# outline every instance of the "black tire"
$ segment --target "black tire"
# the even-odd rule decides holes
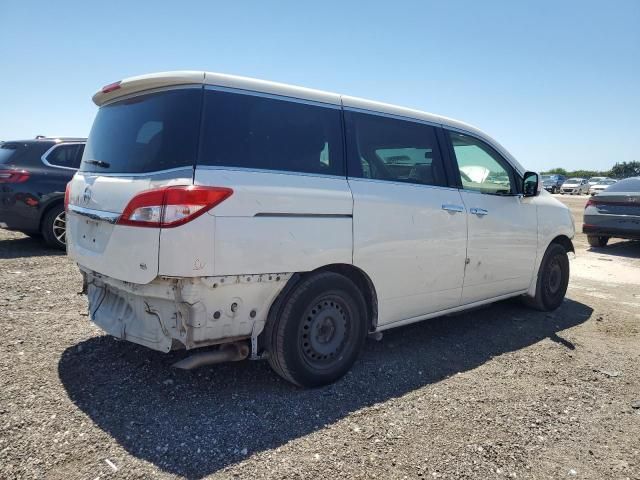
[[[587,236],[587,238],[588,242],[591,247],[604,247],[606,246],[608,242],[610,237],[606,236]]]
[[[524,301],[526,305],[541,311],[549,311],[554,310],[562,304],[565,296],[569,281],[570,268],[567,253],[564,247],[556,243],[552,243],[547,249],[542,260],[538,273],[535,298],[524,297]]]
[[[553,186],[551,190],[552,195],[553,194],[557,194],[558,190],[557,187]]]
[[[303,279],[282,303],[279,310],[268,323],[265,333],[265,347],[268,353],[268,360],[275,372],[288,381],[302,387],[315,387],[332,383],[346,374],[355,361],[361,349],[367,335],[366,306],[362,294],[350,280],[342,275],[331,272],[322,272]]]
[[[47,211],[42,221],[41,232],[44,240],[47,245],[54,248],[64,250],[66,249],[66,218],[64,208],[62,204],[53,206],[49,211]]]

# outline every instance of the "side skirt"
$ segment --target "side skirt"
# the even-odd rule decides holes
[[[429,319],[445,315],[472,309],[484,305],[498,301],[522,295],[527,293],[527,290],[522,290],[480,301],[467,304],[431,313],[410,318],[382,325],[378,325],[376,332],[378,332],[418,322]]]

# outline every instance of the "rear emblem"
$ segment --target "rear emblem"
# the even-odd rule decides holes
[[[82,199],[84,204],[89,204],[90,202],[92,193],[91,190],[90,186],[87,186],[84,190]]]

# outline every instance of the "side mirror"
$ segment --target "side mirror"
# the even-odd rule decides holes
[[[522,191],[524,197],[530,197],[537,196],[540,192],[540,182],[538,173],[528,171],[524,175],[523,180]]]

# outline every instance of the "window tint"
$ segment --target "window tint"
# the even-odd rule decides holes
[[[75,145],[60,145],[55,147],[45,158],[48,163],[54,166],[77,169],[79,166],[83,148],[83,145]]]
[[[492,148],[485,143],[473,137],[455,132],[448,132],[452,144],[459,170],[461,182],[464,189],[477,191],[489,194],[508,194],[517,193],[512,176],[512,170],[506,161]]]
[[[52,145],[46,143],[35,145],[33,143],[13,142],[4,142],[0,144],[0,165],[25,165],[32,164],[34,156],[40,164],[40,157],[44,151]]]
[[[101,107],[97,114],[85,150],[81,170],[111,173],[137,173],[150,172],[195,165],[200,122],[202,89],[198,88],[186,88],[138,96]]]
[[[338,175],[345,175],[340,113],[339,109],[306,104],[290,101],[243,94],[205,90],[205,111],[200,154],[198,163],[208,165]]]
[[[0,144],[0,165],[5,164],[10,164],[14,163],[17,158],[21,156],[21,155],[27,148],[26,144],[12,142],[10,143],[4,143]]]
[[[349,111],[345,112],[347,122],[347,135],[350,161],[349,176],[430,185],[446,185],[443,168],[434,128],[421,123],[395,119],[372,114],[357,113]]]

